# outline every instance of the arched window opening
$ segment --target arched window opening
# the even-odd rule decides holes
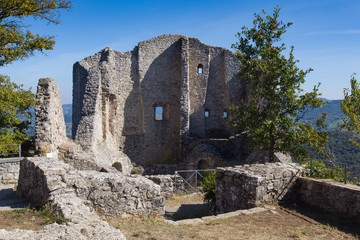
[[[161,106],[156,106],[155,109],[155,120],[163,120],[163,107]]]
[[[207,109],[205,109],[204,114],[205,118],[209,118],[210,116],[210,111]]]
[[[197,73],[200,74],[204,73],[203,72],[203,65],[201,64],[199,64],[197,69]]]

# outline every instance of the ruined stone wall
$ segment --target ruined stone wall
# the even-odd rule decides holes
[[[225,138],[230,136],[230,130],[225,124],[224,111],[240,100],[242,93],[241,81],[235,78],[240,69],[240,64],[238,59],[232,55],[231,51],[221,48],[209,46],[201,43],[198,39],[190,39],[189,54],[189,81],[190,109],[190,133],[194,136],[202,138]],[[209,111],[209,117],[204,116],[205,110]],[[202,73],[198,72],[199,67],[202,67]]]
[[[181,43],[178,35],[170,36],[162,36],[139,43],[138,50],[138,59],[140,88],[144,117],[144,147],[142,152],[138,152],[138,158],[143,159],[149,163],[168,163],[177,162],[179,157],[180,103],[181,69]],[[163,120],[155,120],[155,107],[163,107]]]
[[[126,214],[132,214],[136,215],[156,213],[164,214],[164,200],[161,194],[161,190],[160,186],[142,176],[125,176],[121,174],[91,171],[78,171],[68,164],[53,159],[43,158],[26,158],[21,162],[20,175],[17,192],[19,197],[25,197],[33,202],[33,204],[40,206],[65,194],[71,194],[84,201],[92,209],[106,215],[120,216]]]
[[[323,209],[329,211],[336,212],[349,215],[351,216],[360,217],[360,187],[355,185],[336,182],[326,179],[320,179],[306,178],[302,177],[297,180],[297,191],[302,201],[315,207]]]
[[[36,154],[40,156],[52,157],[70,164],[77,169],[88,170],[97,170],[109,168],[115,164],[117,169],[124,174],[130,174],[132,166],[129,159],[124,153],[119,150],[114,137],[110,138],[109,125],[99,134],[98,124],[95,120],[112,119],[113,121],[117,120],[111,114],[114,109],[106,105],[105,113],[110,113],[108,118],[102,116],[102,111],[96,114],[97,118],[88,119],[86,114],[82,121],[86,124],[80,125],[86,128],[85,135],[81,142],[74,142],[66,137],[65,124],[58,85],[55,81],[49,78],[44,78],[39,80],[38,89],[36,96],[37,102],[35,109],[36,116],[35,123],[35,134],[36,138],[35,142]],[[107,135],[110,140],[106,141],[94,141],[101,133]],[[92,120],[91,124],[86,120]],[[88,99],[86,94],[84,99]],[[97,131],[92,132],[93,128]],[[109,88],[113,89],[114,85]],[[90,109],[89,111],[97,112]]]
[[[243,209],[251,208],[266,202],[272,202],[281,200],[289,190],[298,177],[303,175],[303,171],[301,166],[294,163],[290,163],[286,164],[282,163],[268,163],[264,164],[247,165],[225,168],[216,168],[216,212],[220,213],[233,211]]]
[[[0,185],[2,184],[6,185],[7,184],[17,184],[19,176],[20,162],[20,160],[12,161],[14,160],[4,160],[0,160]]]
[[[147,175],[149,176],[144,176],[160,186],[161,188],[161,193],[163,197],[169,198],[173,196],[174,192],[174,175]]]
[[[77,141],[89,144],[91,149],[100,156],[109,150],[121,150],[133,161],[140,164],[178,163],[183,143],[182,139],[192,135],[203,138],[217,136],[228,136],[229,130],[224,124],[223,111],[241,96],[241,82],[235,79],[240,65],[238,60],[226,49],[208,46],[196,39],[178,35],[164,35],[139,43],[132,52],[121,53],[107,48],[91,57],[86,58],[74,64],[73,117],[73,136]],[[163,120],[155,120],[155,107],[163,107]],[[205,120],[204,115],[204,109],[210,109],[210,117]],[[199,63],[202,68],[202,74],[198,73]]]
[[[43,78],[38,81],[36,99],[38,103],[35,106],[35,117],[36,115],[35,132],[36,136],[35,143],[35,153],[39,155],[57,158],[58,151],[57,150],[57,146],[61,144],[66,139],[66,130],[62,107],[61,98],[59,88],[56,82],[49,78]]]
[[[90,206],[90,200],[79,198],[75,188],[66,183],[71,180],[80,180],[78,175],[72,175],[73,168],[69,165],[60,161],[55,160],[52,158],[25,158],[21,163],[21,167],[18,187],[17,192],[18,197],[25,197],[32,201],[36,205],[41,205],[45,203],[49,203],[50,208],[56,213],[69,220],[66,224],[50,224],[38,231],[24,230],[16,229],[9,231],[0,228],[0,239],[12,239],[16,240],[27,239],[90,239],[94,240],[107,239],[126,239],[120,230],[112,227],[106,222],[101,220],[94,209]]]

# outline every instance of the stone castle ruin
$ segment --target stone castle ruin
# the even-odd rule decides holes
[[[228,50],[203,44],[199,40],[178,35],[164,35],[140,43],[132,52],[121,53],[107,48],[94,55],[74,64],[73,113],[73,139],[67,139],[59,88],[55,81],[49,78],[40,79],[37,90],[36,121],[36,153],[40,158],[24,160],[20,172],[18,191],[20,196],[29,198],[36,204],[41,205],[52,199],[61,199],[57,195],[72,193],[75,197],[89,202],[88,206],[103,213],[116,215],[131,214],[149,214],[153,212],[164,213],[164,195],[171,193],[171,177],[145,177],[131,174],[134,163],[145,167],[160,164],[166,164],[162,171],[171,173],[172,167],[183,168],[214,167],[216,161],[240,158],[241,137],[228,138],[235,133],[225,125],[227,110],[232,104],[237,104],[245,93],[241,81],[235,78],[241,64]],[[225,152],[231,152],[226,157]]]
[[[209,46],[196,39],[178,35],[163,35],[146,41],[141,42],[130,52],[121,53],[107,48],[74,64],[73,79],[73,122],[72,135],[74,139],[82,145],[86,145],[94,154],[100,157],[112,152],[124,152],[132,162],[142,165],[167,164],[176,164],[181,168],[214,167],[214,161],[227,157],[222,152],[229,154],[229,149],[233,149],[230,159],[238,159],[242,157],[242,152],[235,152],[235,145],[241,144],[236,139],[228,140],[234,133],[225,123],[227,115],[227,110],[230,106],[238,104],[245,93],[242,83],[236,76],[240,69],[240,62],[228,49]]]
[[[27,198],[35,205],[41,206],[47,203],[59,214],[70,221],[64,225],[51,224],[38,231],[17,230],[7,231],[0,228],[0,239],[48,239],[125,239],[120,230],[109,226],[99,215],[125,216],[129,214],[133,215],[164,214],[164,198],[172,195],[174,187],[173,175],[159,175],[145,176],[134,174],[133,165],[144,166],[145,174],[172,173],[176,169],[213,168],[224,160],[244,164],[226,168],[216,168],[216,212],[220,213],[253,207],[266,202],[279,201],[292,189],[294,184],[300,184],[297,191],[302,200],[326,209],[335,209],[340,212],[360,217],[360,188],[339,186],[301,177],[304,173],[302,167],[293,163],[284,163],[290,157],[276,152],[275,160],[282,163],[251,164],[255,162],[267,162],[264,152],[258,151],[249,154],[246,148],[246,138],[226,126],[227,108],[240,103],[247,93],[242,81],[235,77],[240,70],[240,62],[229,50],[205,45],[196,39],[178,35],[163,35],[140,43],[130,52],[121,53],[107,48],[74,64],[73,109],[72,139],[67,138],[59,88],[56,82],[49,78],[40,79],[37,90],[36,121],[36,157],[23,159],[20,164],[20,171],[17,189],[17,196]]]

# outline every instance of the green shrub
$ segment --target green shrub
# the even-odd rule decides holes
[[[35,215],[41,218],[43,218],[43,222],[40,224],[46,225],[52,223],[56,223],[61,224],[65,223],[70,220],[59,215],[58,213],[54,212],[50,204],[48,203],[47,203],[38,211],[35,210]]]
[[[343,169],[335,166],[327,166],[321,161],[313,161],[313,172],[311,177],[317,178],[320,179],[332,179],[339,182],[343,182],[345,177],[345,175]],[[310,176],[310,172],[311,166],[309,161],[305,166],[305,168],[307,176]]]
[[[208,173],[202,175],[205,175],[201,181],[201,185],[205,194],[204,197],[204,201],[208,202],[214,201],[216,200],[215,191],[215,171]]]

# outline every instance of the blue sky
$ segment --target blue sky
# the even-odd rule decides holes
[[[310,67],[314,69],[307,77],[304,86],[305,90],[309,91],[320,81],[320,91],[324,97],[330,99],[343,99],[343,89],[349,87],[350,75],[357,72],[360,79],[360,0],[285,0],[281,1],[259,0],[248,1],[230,0],[187,1],[183,0],[151,1],[140,0],[136,1],[110,0],[73,0],[73,8],[68,12],[62,12],[60,25],[47,24],[43,22],[28,20],[32,31],[42,34],[54,36],[57,43],[53,51],[49,51],[44,55],[39,53],[23,61],[16,62],[0,69],[0,74],[9,75],[14,82],[24,84],[24,88],[31,88],[35,92],[38,79],[42,77],[51,77],[60,85],[63,103],[72,103],[72,66],[75,62],[93,54],[108,46],[117,51],[129,51],[141,41],[163,34],[180,34],[197,38],[206,44],[223,47],[230,49],[232,43],[236,42],[235,34],[240,31],[242,26],[252,26],[253,13],[260,13],[263,8],[269,14],[278,4],[281,8],[280,17],[284,22],[294,22],[282,39],[289,48],[292,44],[295,48],[294,56],[300,61],[298,65],[304,70]]]

